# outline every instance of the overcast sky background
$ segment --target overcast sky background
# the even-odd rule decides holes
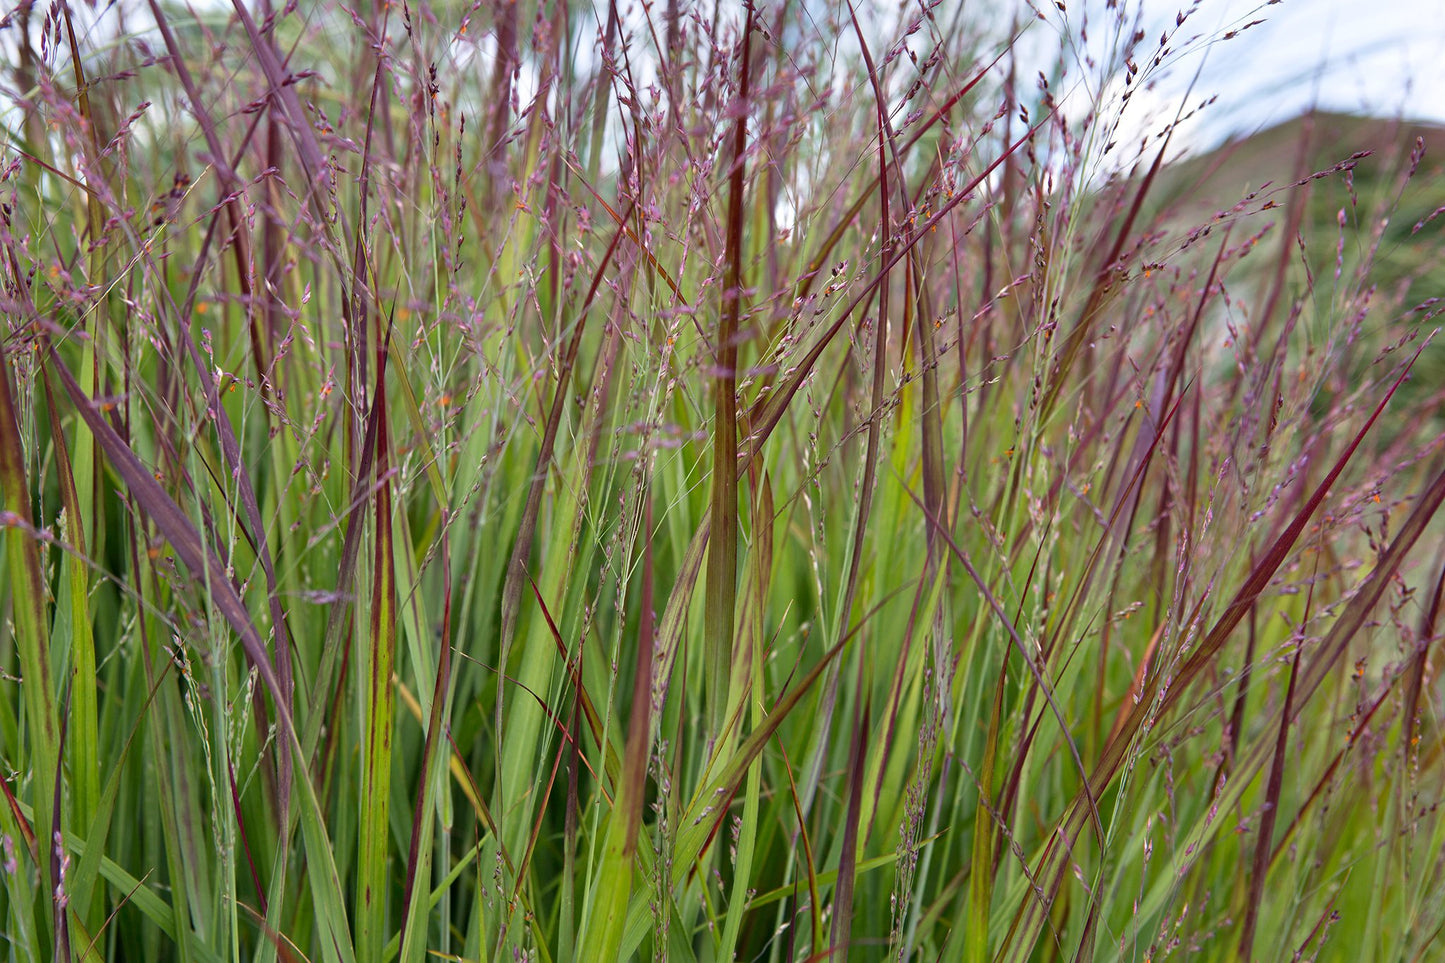
[[[1232,39],[1189,51],[1149,96],[1150,105],[1176,104],[1202,61],[1204,67],[1189,103],[1216,93],[1220,101],[1180,132],[1193,147],[1209,147],[1231,136],[1249,133],[1295,117],[1315,104],[1324,109],[1445,123],[1445,0],[1286,0],[1268,7],[1257,0],[1203,0],[1183,31],[1216,36],[1258,18],[1266,21]],[[1143,0],[1149,48],[1182,6],[1177,0]],[[1089,7],[1102,10],[1102,3],[1091,2]]]

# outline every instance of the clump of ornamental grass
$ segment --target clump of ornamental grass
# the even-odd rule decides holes
[[[0,488],[4,495],[0,704],[0,952],[10,959],[651,960],[1424,958],[1445,921],[1439,679],[1442,452],[1437,325],[1438,220],[1419,182],[1435,169],[1423,136],[1299,158],[1281,181],[1232,181],[1222,154],[1210,211],[1173,158],[1199,98],[1140,127],[1132,99],[1211,35],[1184,9],[1161,38],[1124,10],[1032,9],[1013,26],[975,22],[967,5],[439,3],[177,6],[152,0],[95,10],[22,3],[2,24],[9,52],[0,179]],[[1040,40],[1061,53],[1034,77]]]

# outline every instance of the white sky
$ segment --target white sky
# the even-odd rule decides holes
[[[1283,0],[1273,5],[1262,5],[1262,0],[1202,0],[1182,32],[1218,36],[1253,20],[1265,21],[1232,39],[1194,50],[1182,58],[1148,100],[1160,106],[1177,103],[1202,60],[1203,68],[1189,103],[1215,93],[1220,99],[1182,132],[1196,146],[1209,146],[1229,136],[1262,129],[1296,116],[1314,104],[1325,109],[1445,123],[1445,0]],[[1163,27],[1174,25],[1175,15],[1189,0],[1143,0],[1150,50]],[[1090,0],[1090,9],[1103,6]]]

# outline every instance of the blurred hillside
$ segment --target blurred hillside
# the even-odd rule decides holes
[[[1445,207],[1445,127],[1317,111],[1164,167],[1149,198],[1149,221],[1157,232],[1154,253],[1164,262],[1206,273],[1228,226],[1230,247],[1256,242],[1238,253],[1243,262],[1231,271],[1227,315],[1237,330],[1245,330],[1271,298],[1296,307],[1307,347],[1343,339],[1349,347],[1357,385],[1371,366],[1396,345],[1381,335],[1399,322],[1411,323],[1423,338],[1437,326],[1434,318],[1445,304],[1445,264],[1438,258]],[[1438,388],[1445,383],[1445,344],[1434,343],[1423,353],[1401,395],[1400,412],[1439,417]],[[1325,387],[1320,404],[1349,383]]]
[[[1266,217],[1285,227],[1291,214],[1299,217],[1297,230],[1313,253],[1336,258],[1342,211],[1349,229],[1386,219],[1373,278],[1383,292],[1408,281],[1406,300],[1420,301],[1445,294],[1445,267],[1427,254],[1442,228],[1442,217],[1421,225],[1445,202],[1445,127],[1316,111],[1166,167],[1152,196],[1164,228],[1188,230],[1230,210],[1254,195],[1244,227],[1252,232],[1264,226]],[[1304,205],[1297,214],[1289,209],[1292,202]],[[1346,264],[1357,252],[1345,251]],[[1374,232],[1359,232],[1361,242]]]

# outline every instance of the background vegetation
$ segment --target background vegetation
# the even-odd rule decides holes
[[[1166,166],[1172,136],[1208,98],[1146,124],[1130,101],[1189,50],[1228,38],[1196,32],[1190,7],[1161,39],[1124,9],[1022,8],[1016,25],[977,21],[971,5],[443,3],[170,5],[19,5],[2,22],[11,59],[0,162],[2,629],[0,633],[0,952],[10,959],[573,960],[1429,958],[1444,920],[1440,651],[1442,453],[1438,156],[1433,132],[1364,124],[1361,146],[1307,124],[1274,134],[1267,177],[1248,146]],[[1036,77],[1026,51],[1058,50]]]

